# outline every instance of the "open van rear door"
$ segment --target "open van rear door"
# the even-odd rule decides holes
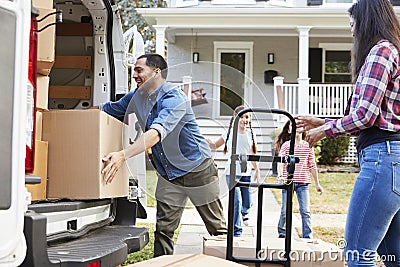
[[[0,55],[0,78],[1,86],[0,109],[0,203],[0,266],[17,266],[25,259],[26,245],[23,233],[24,214],[27,208],[27,193],[25,187],[25,154],[27,118],[27,88],[28,74],[29,40],[31,21],[31,0],[0,0],[0,34],[1,38]]]

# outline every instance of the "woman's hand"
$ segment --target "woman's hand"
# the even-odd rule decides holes
[[[321,126],[311,130],[307,133],[306,140],[309,144],[311,148],[312,147],[320,140],[326,137],[326,135],[324,131],[324,127],[323,125]]]
[[[311,116],[297,116],[295,117],[296,123],[296,127],[298,132],[302,133],[303,132],[308,131],[317,127],[319,127],[323,125],[325,121],[323,119]]]
[[[103,169],[101,173],[104,175],[104,179],[106,183],[107,184],[111,183],[120,169],[122,165],[125,161],[125,155],[123,149],[122,151],[109,153],[109,154],[102,159],[102,161],[107,164],[106,165]]]

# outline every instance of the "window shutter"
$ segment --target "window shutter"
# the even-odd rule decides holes
[[[320,0],[307,0],[307,5],[309,6],[313,6],[322,5],[322,2],[324,1]]]

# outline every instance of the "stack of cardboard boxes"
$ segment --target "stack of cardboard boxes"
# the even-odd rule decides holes
[[[31,194],[32,200],[39,200],[46,199],[47,181],[48,144],[48,142],[42,140],[42,123],[43,111],[48,110],[48,99],[49,77],[50,71],[54,63],[55,53],[55,26],[51,26],[44,30],[45,31],[38,32],[37,69],[38,67],[36,94],[36,106],[37,110],[35,116],[36,116],[35,145],[35,157],[34,162],[35,166],[33,175],[41,178],[41,183],[36,185],[27,185],[27,189]],[[48,14],[55,12],[52,0],[34,0],[32,4],[39,12],[38,22]],[[51,15],[39,22],[38,27],[39,30],[47,25],[55,22],[55,16]]]
[[[27,185],[28,190],[31,194],[33,200],[42,200],[51,198],[92,199],[121,197],[128,195],[129,178],[127,167],[123,166],[114,180],[111,184],[105,184],[101,171],[104,166],[102,159],[108,153],[121,150],[128,143],[123,140],[128,140],[127,131],[125,124],[99,110],[48,110],[49,82],[49,75],[55,60],[56,27],[53,25],[38,33],[38,69],[36,103],[37,110],[36,114],[35,169],[33,175],[41,177],[41,183],[36,185]],[[40,13],[38,20],[44,18],[38,25],[39,30],[47,25],[55,22],[55,13],[45,18],[47,14],[55,12],[52,0],[33,0],[33,6],[37,8]]]
[[[317,239],[309,239],[293,238],[291,245],[291,252],[289,256],[292,267],[344,267],[345,265],[343,250],[334,244],[325,242]],[[239,258],[257,258],[263,260],[285,260],[285,239],[281,238],[265,236],[262,241],[262,247],[260,251],[256,251],[256,247],[255,238],[251,237],[246,237],[234,238],[233,247],[233,256]],[[226,249],[227,243],[226,236],[205,236],[203,239],[203,254],[221,258],[226,258]],[[277,264],[267,263],[262,263],[261,267],[270,267],[277,266]],[[254,263],[244,262],[240,263],[250,267],[256,266]]]

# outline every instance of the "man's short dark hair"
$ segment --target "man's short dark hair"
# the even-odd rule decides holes
[[[146,58],[146,65],[153,68],[159,68],[161,71],[161,75],[163,79],[166,79],[167,77],[168,71],[168,67],[167,63],[163,57],[161,55],[153,53],[148,53],[150,54],[145,54],[138,57],[138,59],[145,58]]]

